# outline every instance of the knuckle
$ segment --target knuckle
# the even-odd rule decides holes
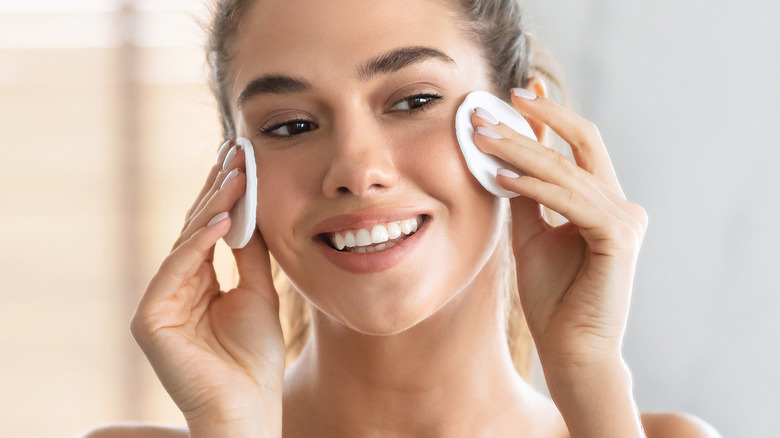
[[[500,140],[481,138],[483,136],[478,136],[475,139],[475,143],[481,151],[486,153],[495,155],[498,149],[497,142]]]
[[[131,320],[129,327],[131,334],[136,341],[140,343],[145,339],[148,333],[147,326],[143,323],[140,314],[139,316],[140,308]]]
[[[584,200],[582,196],[576,192],[574,191],[568,190],[566,193],[566,198],[569,204],[575,205],[579,205],[583,204]]]
[[[616,254],[631,254],[635,253],[638,246],[638,242],[636,233],[634,229],[626,223],[614,218],[604,227],[604,246]]]
[[[546,152],[551,158],[554,161],[555,165],[562,169],[568,173],[574,175],[577,173],[577,166],[567,157],[563,154],[551,148],[547,148]]]
[[[583,120],[579,130],[577,140],[578,146],[593,144],[597,144],[601,142],[602,138],[598,126],[594,123],[588,120]]]
[[[615,239],[618,246],[626,250],[626,252],[635,253],[641,244],[642,237],[638,231],[628,223],[616,220],[617,224],[613,229]]]
[[[588,140],[593,141],[597,141],[601,140],[601,136],[600,131],[598,127],[594,122],[588,121],[585,125],[584,131],[586,136]]]
[[[627,202],[625,209],[630,217],[635,221],[636,226],[639,236],[642,237],[645,235],[648,225],[649,221],[649,217],[647,211],[641,206],[635,203],[631,202]]]
[[[620,221],[615,221],[619,224],[615,227],[616,235],[619,240],[623,241],[628,243],[636,241],[636,233],[633,227],[631,227],[628,223]]]
[[[648,227],[649,223],[649,216],[646,210],[642,207],[636,204],[632,204],[635,212],[635,216],[639,222],[642,230],[643,234],[645,233]]]

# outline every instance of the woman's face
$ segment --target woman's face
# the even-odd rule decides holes
[[[350,1],[284,0],[255,2],[241,22],[231,69],[234,80],[230,93],[238,135],[249,138],[254,145],[258,176],[258,226],[269,248],[296,287],[317,309],[359,332],[390,335],[410,327],[437,311],[462,291],[488,286],[482,276],[500,235],[505,204],[482,189],[468,171],[457,144],[454,128],[455,110],[469,91],[491,88],[480,50],[459,30],[454,13],[440,1],[414,0]],[[384,246],[366,245],[371,232]],[[419,230],[407,235],[417,219]]]

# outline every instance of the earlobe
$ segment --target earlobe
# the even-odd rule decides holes
[[[547,145],[549,127],[543,123],[527,116],[526,118],[531,126],[537,138],[537,142]],[[547,86],[543,79],[537,76],[531,76],[525,88],[538,96],[544,97],[548,96]]]

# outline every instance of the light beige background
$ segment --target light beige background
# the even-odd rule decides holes
[[[178,233],[184,215],[214,159],[220,136],[214,105],[206,86],[200,33],[192,17],[203,15],[202,1],[138,0],[130,10],[117,1],[0,0],[0,324],[0,435],[11,437],[70,437],[100,423],[130,419],[179,424],[181,418],[130,337],[127,325],[139,296]],[[777,271],[780,234],[775,223],[780,212],[779,143],[775,134],[780,116],[779,3],[757,0],[743,2],[662,0],[641,3],[600,0],[563,0],[555,2],[525,1],[532,27],[559,59],[577,110],[600,126],[628,195],[648,209],[652,220],[637,275],[634,303],[625,350],[633,371],[640,408],[648,410],[682,410],[701,415],[728,436],[770,436],[780,391],[776,374],[780,327]],[[219,275],[230,279],[230,267],[222,262]]]

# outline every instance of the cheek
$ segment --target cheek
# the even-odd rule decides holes
[[[304,178],[295,176],[307,174],[299,163],[271,158],[259,155],[257,160],[258,190],[257,221],[258,227],[272,253],[276,254],[292,245],[293,241],[294,230],[291,226],[304,209],[306,198],[306,188],[308,183]]]
[[[453,263],[481,264],[478,260],[484,259],[487,253],[491,253],[502,229],[504,212],[501,200],[485,190],[469,171],[458,144],[453,127],[448,123],[442,123],[435,129],[430,129],[409,139],[408,147],[401,156],[404,161],[403,167],[409,172],[408,178],[424,192],[437,199],[444,206],[439,218],[447,231],[445,239],[450,241],[450,246],[444,258]],[[465,254],[470,254],[475,259],[464,261]],[[468,251],[461,250],[469,247]]]
[[[492,197],[482,187],[469,171],[458,144],[453,124],[449,120],[430,125],[435,128],[416,133],[413,137],[408,138],[398,159],[401,160],[398,164],[408,171],[410,177],[420,188],[429,193],[448,203],[456,198],[461,202],[464,198],[475,200],[480,197],[487,201]]]

